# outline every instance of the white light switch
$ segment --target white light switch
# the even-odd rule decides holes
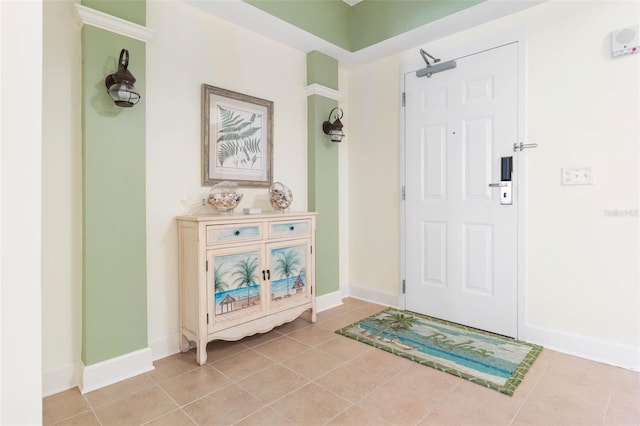
[[[570,168],[561,168],[562,185],[592,185],[592,171],[591,167],[574,167]]]

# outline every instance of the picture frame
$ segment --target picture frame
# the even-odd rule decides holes
[[[268,187],[272,184],[273,120],[273,102],[263,99],[205,84],[202,84],[202,186],[212,186],[223,181],[231,181],[246,187]]]

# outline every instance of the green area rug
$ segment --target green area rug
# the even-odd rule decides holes
[[[454,375],[511,396],[542,349],[542,347],[483,331],[419,314],[389,308],[336,331],[337,333],[419,363]]]

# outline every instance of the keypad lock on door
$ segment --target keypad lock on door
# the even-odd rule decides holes
[[[513,157],[509,156],[510,157],[501,157],[501,181],[498,183],[490,183],[488,187],[496,187],[500,189],[500,205],[513,205],[512,198],[512,161]]]

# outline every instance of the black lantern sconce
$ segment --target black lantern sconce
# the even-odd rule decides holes
[[[336,107],[330,111],[328,121],[323,122],[323,129],[324,133],[329,135],[332,142],[340,142],[345,135],[342,130],[343,126],[340,120],[343,116],[343,112],[340,108]],[[338,113],[336,113],[335,121],[332,123],[330,122],[332,113],[338,109]]]
[[[128,71],[129,55],[129,51],[123,48],[120,54],[117,72],[106,77],[105,84],[107,88],[109,96],[111,97],[117,106],[124,107],[131,107],[136,104],[137,104],[140,99],[140,94],[135,90],[134,83],[136,82],[136,78]]]

